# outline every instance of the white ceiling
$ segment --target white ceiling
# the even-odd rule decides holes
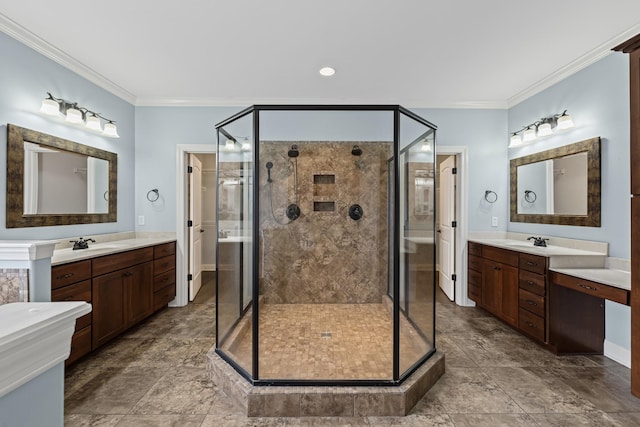
[[[204,0],[161,1],[157,0],[111,0],[100,3],[76,0],[54,1],[48,0],[4,1],[0,2],[0,29],[136,105],[233,105],[297,103],[371,103],[400,104],[410,107],[509,107],[606,55],[614,46],[640,32],[640,1],[636,0],[518,0],[236,0],[232,1]],[[317,70],[328,65],[338,70],[332,78],[321,77]]]

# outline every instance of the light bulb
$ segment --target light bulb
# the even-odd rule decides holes
[[[97,116],[93,115],[86,117],[86,122],[85,127],[90,130],[101,132],[102,132],[102,129],[100,120]]]
[[[66,110],[66,116],[65,121],[69,123],[74,124],[82,123],[83,121],[82,112],[76,108],[75,107],[71,107]]]
[[[45,114],[55,116],[59,115],[60,112],[59,107],[59,103],[54,100],[51,98],[47,98],[42,101],[42,103],[40,111]]]
[[[553,133],[550,122],[544,122],[538,126],[538,131],[537,129],[538,135],[539,137],[551,135]]]
[[[524,131],[523,136],[523,140],[524,142],[528,142],[532,141],[536,139],[536,132],[535,128],[529,127]]]
[[[108,137],[119,138],[119,134],[117,132],[117,128],[115,124],[111,121],[110,121],[104,125],[104,130],[102,131],[102,135]]]
[[[574,124],[570,115],[566,114],[566,112],[565,111],[557,120],[557,127],[560,129],[566,129],[574,127]]]
[[[319,72],[321,75],[326,77],[333,76],[335,73],[336,72],[334,68],[330,67],[324,67],[320,69]]]

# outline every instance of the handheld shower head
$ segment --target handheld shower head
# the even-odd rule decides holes
[[[294,158],[299,156],[299,153],[297,145],[293,144],[295,145],[292,145],[290,150],[288,152],[288,157]]]
[[[268,176],[267,178],[267,182],[271,183],[272,182],[271,175],[271,170],[273,167],[273,163],[269,161],[270,162],[267,162],[265,166],[266,166]]]

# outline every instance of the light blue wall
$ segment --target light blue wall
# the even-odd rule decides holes
[[[630,258],[630,161],[629,69],[628,54],[612,53],[603,59],[540,93],[520,103],[509,110],[509,131],[514,131],[540,118],[568,109],[574,120],[576,127],[518,149],[511,149],[509,158],[513,158],[598,136],[602,138],[601,149],[602,159],[601,166],[602,206],[601,227],[581,227],[515,223],[509,223],[509,231],[520,232],[546,236],[555,236],[609,242],[609,256],[621,258]],[[630,351],[630,333],[631,324],[629,307],[607,301],[605,308],[606,316],[606,340]],[[507,144],[507,134],[503,138]]]
[[[509,151],[510,159],[598,136],[602,138],[601,148],[602,160],[601,167],[602,205],[601,227],[581,227],[538,224],[509,223],[509,231],[551,236],[608,242],[610,257],[630,258],[630,212],[629,111],[629,67],[627,55],[620,53],[612,53],[603,59],[540,93],[509,109],[509,131],[514,131],[542,117],[561,112],[565,109],[572,115],[576,127],[539,140],[530,145]],[[507,145],[508,135],[504,134],[502,138],[503,144]]]
[[[176,231],[176,145],[181,144],[216,144],[215,124],[238,112],[242,108],[210,107],[137,107],[136,112],[136,217],[142,214],[145,218],[145,226],[136,226],[137,231]],[[437,135],[437,145],[468,146],[469,154],[469,230],[506,230],[508,199],[506,176],[508,172],[507,149],[504,139],[506,134],[507,111],[503,110],[413,109],[414,112],[438,126]],[[357,117],[341,122],[335,117],[335,113],[321,115],[331,126],[324,125],[300,113],[289,113],[295,115],[297,120],[290,120],[290,115],[284,113],[274,114],[265,114],[264,132],[266,139],[296,139],[302,131],[310,132],[313,139],[331,139],[350,138],[372,140],[385,139],[392,135],[386,120],[375,120],[374,125],[363,131],[362,122],[368,122],[369,117]],[[482,202],[485,189],[491,189],[499,195],[498,203],[491,205]],[[147,191],[157,187],[162,197],[160,201],[152,204],[146,198]],[[499,227],[493,229],[490,225],[491,216],[499,216]],[[286,128],[285,124],[291,124],[291,129]]]
[[[0,32],[0,49],[3,59],[0,69],[0,168],[0,234],[0,239],[52,239],[133,230],[133,189],[135,164],[134,159],[134,110],[133,106],[6,35]],[[118,219],[116,223],[9,229],[5,229],[6,219],[6,123],[13,124],[109,151],[118,153]],[[120,139],[110,139],[70,126],[39,113],[39,109],[46,92],[51,92],[54,96],[71,100],[100,112],[117,122]]]

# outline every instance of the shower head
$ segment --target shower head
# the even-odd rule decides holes
[[[362,155],[363,151],[362,150],[358,145],[354,145],[352,149],[351,154],[355,156],[359,156]]]
[[[293,144],[295,145],[292,145],[290,150],[288,152],[288,157],[294,158],[299,156],[299,153],[297,145]]]
[[[271,170],[273,167],[273,163],[269,161],[269,162],[266,163],[266,167],[268,175],[267,180],[267,182],[271,183],[272,182],[271,175]]]

